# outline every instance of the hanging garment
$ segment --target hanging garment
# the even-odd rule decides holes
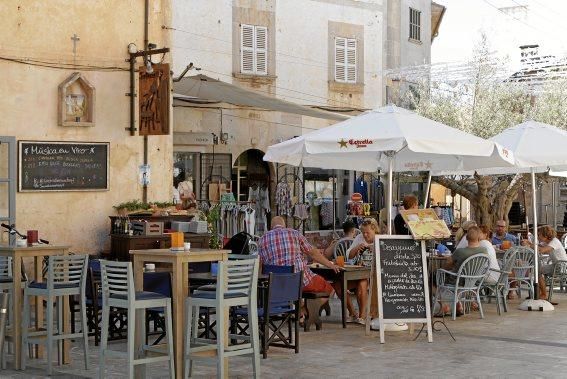
[[[326,202],[322,203],[320,208],[321,224],[323,228],[334,225],[333,224],[333,203],[331,200],[330,202]]]
[[[314,230],[320,230],[320,221],[319,223],[320,215],[320,207],[315,205],[310,205],[309,210],[309,216],[310,214],[309,221],[309,230],[313,231]]]
[[[258,201],[258,205],[256,208],[256,223],[257,235],[263,235],[267,230],[267,214],[271,212],[269,201],[269,193],[267,188],[260,188],[258,195],[259,199]]]
[[[263,217],[263,208],[261,195],[260,193],[261,191],[259,187],[254,188],[250,186],[249,190],[249,194],[248,201],[254,202],[253,206],[255,211],[255,227],[257,235],[261,235],[264,233],[266,224],[265,219],[265,214]]]
[[[359,192],[362,196],[362,201],[364,202],[368,202],[368,185],[366,181],[365,182],[361,176],[360,178],[356,179],[355,183],[354,184],[354,192]]]
[[[244,212],[244,217],[247,234],[248,233],[251,235],[255,235],[255,218],[256,210],[250,208]]]
[[[382,182],[378,179],[374,179],[373,181],[374,185],[374,194],[371,200],[372,200],[372,210],[377,211],[383,208],[384,206],[384,187]]]
[[[292,205],[291,200],[291,190],[287,182],[282,182],[277,184],[276,191],[276,200],[275,198],[277,210],[278,215],[287,216],[291,216]]]
[[[297,219],[303,221],[309,218],[308,208],[308,204],[296,204],[294,208],[294,214],[293,216]]]
[[[209,183],[208,188],[208,200],[216,202],[219,201],[220,196],[219,191],[219,187],[218,183]]]

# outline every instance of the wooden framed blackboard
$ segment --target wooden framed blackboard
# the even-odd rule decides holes
[[[19,141],[19,192],[52,191],[100,191],[109,189],[109,143],[99,142],[63,142],[41,141]]]
[[[377,235],[375,242],[377,257],[375,261],[378,287],[378,299],[380,330],[380,341],[384,344],[384,328],[386,324],[399,323],[426,323],[428,330],[428,341],[432,342],[431,318],[425,245],[423,241],[416,241],[411,236],[391,235]]]

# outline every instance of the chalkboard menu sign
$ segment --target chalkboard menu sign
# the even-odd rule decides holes
[[[382,235],[376,237],[375,246],[378,246],[377,253],[376,268],[378,288],[378,296],[381,342],[383,343],[384,324],[402,322],[428,323],[429,328],[431,322],[429,300],[429,293],[424,242],[414,240],[411,236],[386,236]]]
[[[107,190],[109,179],[109,143],[58,142],[30,141],[19,141],[19,190],[23,192],[28,191],[84,191]]]

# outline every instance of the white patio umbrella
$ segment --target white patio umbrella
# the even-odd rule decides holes
[[[513,154],[492,141],[486,140],[423,117],[414,112],[390,105],[360,115],[333,125],[269,147],[263,160],[299,166],[349,170],[372,171],[379,169],[389,172],[388,216],[388,230],[391,231],[392,185],[392,172],[411,171],[472,170],[490,167],[513,166]]]
[[[507,129],[489,139],[512,151],[516,162],[514,167],[498,167],[475,170],[480,174],[484,175],[497,174],[526,173],[531,173],[533,217],[534,243],[535,256],[538,257],[537,215],[535,173],[545,172],[549,170],[560,171],[567,171],[567,132],[556,127],[535,121],[527,121]],[[538,286],[538,267],[536,263],[534,272],[535,278],[535,286]],[[447,174],[457,172],[437,172],[438,175]],[[474,172],[466,172],[471,175]]]

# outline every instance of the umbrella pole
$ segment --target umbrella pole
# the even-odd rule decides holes
[[[538,284],[539,280],[539,263],[538,244],[537,221],[536,192],[535,171],[532,167],[531,172],[533,219],[533,229],[532,227],[534,238],[534,252],[535,256],[534,263],[534,270],[533,270],[535,278],[534,283],[534,299],[528,299],[521,303],[519,307],[520,310],[535,311],[550,311],[554,310],[554,306],[545,299],[539,299],[539,288]]]
[[[334,175],[332,181],[332,207],[333,227],[333,237],[337,236],[336,235],[336,181],[337,179],[336,170],[332,170]]]
[[[388,207],[387,212],[388,216],[387,225],[389,235],[393,234],[392,231],[392,217],[393,195],[393,154],[388,154],[389,159],[388,178],[388,200],[387,205]]]
[[[425,195],[423,209],[429,208],[429,200],[431,185],[432,176],[431,171],[429,171],[428,176]]]
[[[534,238],[534,251],[535,255],[534,264],[535,267],[534,272],[535,277],[534,280],[534,299],[538,300],[539,296],[539,289],[538,285],[539,275],[538,268],[539,270],[538,238],[538,225],[537,211],[536,190],[535,171],[532,167],[531,172],[532,195],[533,217],[533,229],[532,227]]]

